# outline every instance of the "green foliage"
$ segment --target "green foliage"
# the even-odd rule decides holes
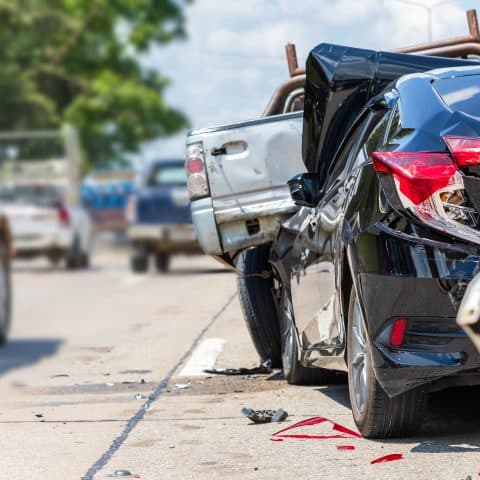
[[[121,161],[125,152],[135,152],[143,141],[173,133],[188,125],[184,115],[166,104],[162,95],[169,81],[158,74],[141,68],[137,60],[140,53],[145,52],[155,43],[164,44],[185,35],[182,8],[191,0],[0,0],[0,130],[56,128],[66,121],[73,123],[79,130],[85,160],[88,165],[102,166]]]

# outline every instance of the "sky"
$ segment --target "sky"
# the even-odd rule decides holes
[[[387,50],[428,41],[427,9],[407,3],[411,1],[432,7],[433,40],[468,35],[465,10],[478,7],[478,14],[480,19],[480,0],[474,0],[334,0],[195,0],[186,10],[187,40],[175,42],[166,47],[154,46],[141,60],[145,67],[157,70],[172,81],[166,92],[166,101],[184,112],[189,117],[192,128],[201,128],[259,117],[273,92],[288,76],[284,45],[289,42],[296,44],[299,65],[303,66],[310,50],[321,42],[335,43],[379,50]],[[171,138],[150,142],[142,149],[141,162],[162,158],[183,158],[186,131]]]

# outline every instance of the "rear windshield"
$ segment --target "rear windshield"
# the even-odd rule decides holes
[[[148,178],[147,183],[150,186],[175,186],[186,185],[187,178],[185,169],[184,169],[183,165],[179,166],[166,166],[158,165],[153,167]]]
[[[0,188],[0,202],[5,203],[28,204],[46,206],[54,206],[62,202],[63,193],[63,188],[55,185],[2,185]]]
[[[445,103],[453,110],[463,112],[472,116],[480,117],[480,76],[475,75],[469,76],[455,77],[439,80],[434,82],[434,87]]]

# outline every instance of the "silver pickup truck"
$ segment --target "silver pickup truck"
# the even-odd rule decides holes
[[[254,120],[190,131],[187,137],[186,168],[188,177],[187,184],[191,200],[192,219],[200,245],[205,253],[236,269],[238,290],[241,306],[255,346],[262,360],[270,359],[274,366],[281,366],[280,335],[275,305],[272,297],[273,279],[268,259],[271,245],[282,222],[298,209],[291,198],[286,182],[293,176],[306,170],[301,157],[303,107],[305,74],[290,57],[289,64],[291,78],[275,91],[261,118]],[[292,53],[292,46],[287,46],[287,58]]]

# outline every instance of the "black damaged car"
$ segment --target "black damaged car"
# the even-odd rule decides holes
[[[282,357],[285,376],[291,384],[328,382],[333,370],[347,370],[351,405],[356,425],[363,436],[373,438],[411,435],[419,428],[424,415],[428,393],[452,386],[480,384],[480,356],[454,319],[467,284],[480,269],[480,67],[471,61],[377,52],[323,44],[312,51],[308,59],[304,117],[303,158],[308,171],[289,181],[292,198],[302,208],[282,226],[269,258],[274,272],[274,290],[282,336]]]

